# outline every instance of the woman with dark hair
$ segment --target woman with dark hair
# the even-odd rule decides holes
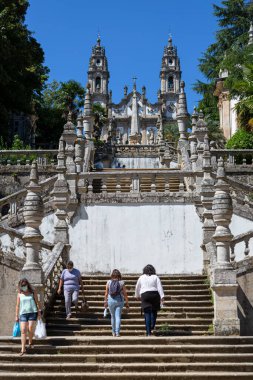
[[[112,335],[118,337],[120,336],[121,316],[122,310],[124,306],[124,298],[125,300],[127,309],[129,308],[127,291],[125,285],[123,280],[122,282],[122,277],[120,271],[114,268],[111,275],[111,280],[107,281],[105,293],[104,304],[105,309],[108,307],[110,311],[111,317]]]
[[[33,348],[32,342],[34,333],[34,329],[37,318],[41,318],[41,313],[36,290],[32,288],[31,284],[29,282],[25,277],[19,281],[18,286],[18,291],[16,307],[16,322],[20,321],[21,337],[21,349],[20,356],[24,355],[26,352],[26,335],[28,330],[29,344],[29,348]]]
[[[164,295],[163,288],[161,282],[159,278],[156,274],[155,268],[151,264],[145,266],[143,270],[143,275],[140,276],[137,282],[135,292],[135,297],[139,300],[141,300],[141,306],[144,313],[146,329],[146,335],[149,336],[151,335],[151,331],[155,328],[157,313],[160,309],[160,304],[164,302]]]
[[[65,308],[66,310],[66,319],[70,319],[71,317],[71,305],[72,301],[75,305],[77,311],[78,309],[78,301],[80,286],[82,289],[82,293],[84,298],[84,291],[82,279],[80,271],[78,269],[74,268],[74,265],[72,261],[68,261],[67,265],[67,268],[63,270],[60,280],[58,290],[57,289],[58,294],[61,294],[62,287],[64,287]]]

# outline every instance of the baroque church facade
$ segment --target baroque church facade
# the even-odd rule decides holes
[[[184,83],[181,79],[181,73],[180,60],[177,53],[177,49],[173,44],[170,36],[168,43],[164,48],[160,73],[160,88],[157,95],[157,102],[151,103],[146,96],[146,87],[143,86],[141,92],[137,91],[135,77],[132,91],[128,93],[128,87],[124,86],[124,95],[119,103],[114,103],[112,97],[112,91],[109,91],[109,82],[110,74],[105,49],[101,44],[101,38],[98,36],[96,45],[92,48],[92,52],[89,63],[88,74],[88,80],[92,103],[98,103],[107,109],[108,117],[108,124],[103,129],[101,135],[101,140],[106,141],[111,140],[115,143],[122,144],[141,144],[146,145],[159,143],[163,138],[163,125],[176,123],[177,117],[178,103],[180,93],[184,92]]]

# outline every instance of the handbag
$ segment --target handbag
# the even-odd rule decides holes
[[[45,324],[42,320],[43,319],[38,319],[34,334],[36,339],[45,339],[47,336]]]
[[[20,337],[21,335],[20,325],[19,322],[16,321],[14,324],[13,328],[13,332],[12,336],[15,337]]]
[[[81,307],[82,311],[87,312],[89,310],[89,306],[86,299],[83,299],[82,304],[81,302]]]

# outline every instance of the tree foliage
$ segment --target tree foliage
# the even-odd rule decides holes
[[[199,106],[208,118],[216,123],[215,134],[219,132],[219,126],[218,122],[219,118],[217,104],[217,99],[213,94],[216,80],[219,76],[220,70],[228,69],[229,73],[229,78],[225,83],[231,91],[232,96],[236,93],[236,89],[233,85],[237,80],[241,79],[241,65],[245,63],[245,57],[247,53],[248,33],[250,22],[253,18],[253,1],[247,2],[243,0],[223,0],[221,6],[213,5],[214,9],[214,14],[218,21],[219,29],[216,34],[216,41],[209,46],[200,59],[199,69],[206,79],[205,81],[197,81],[194,86],[194,90],[203,96]]]
[[[252,133],[245,130],[239,128],[235,133],[228,141],[226,145],[227,148],[230,149],[253,149],[253,135]]]
[[[25,17],[29,4],[27,0],[17,0],[13,1],[7,0],[1,0],[0,5],[0,105],[0,133],[7,138],[9,115],[14,112],[18,113],[22,112],[29,114],[32,110],[32,104],[34,99],[39,97],[44,83],[47,78],[48,70],[43,64],[44,60],[44,53],[40,45],[32,35],[25,24]]]
[[[60,82],[54,81],[48,84],[42,94],[41,100],[37,105],[38,120],[37,125],[36,142],[37,146],[57,147],[59,139],[63,130],[63,126],[66,121],[66,116],[70,109],[73,111],[73,121],[75,122],[80,107],[83,106],[85,91],[81,84],[73,80],[70,80],[66,82]]]
[[[105,108],[99,103],[94,103],[92,106],[92,111],[94,118],[94,136],[97,141],[100,137],[103,126],[107,123],[107,113],[106,108]]]
[[[179,139],[180,133],[179,135],[178,125],[175,123],[171,124],[167,123],[169,124],[165,124],[163,128],[164,140],[167,140],[171,142],[177,143]]]

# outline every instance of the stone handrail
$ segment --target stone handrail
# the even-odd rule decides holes
[[[244,255],[245,257],[249,256],[250,253],[249,242],[253,237],[253,230],[251,230],[247,232],[236,236],[231,240],[230,248],[230,257],[231,261],[235,261],[236,256],[235,253],[235,249],[237,244],[244,242],[245,246],[244,251]]]
[[[222,157],[226,166],[231,167],[235,167],[233,166],[239,165],[243,167],[249,167],[253,166],[253,149],[210,149],[212,166],[216,168],[219,157]]]
[[[9,208],[9,213],[10,215],[17,214],[18,210],[18,206],[20,206],[25,198],[27,193],[27,189],[23,189],[10,195],[6,197],[0,199],[0,217],[2,214],[2,208],[9,205],[10,209]],[[44,194],[48,193],[48,189],[50,192],[57,178],[57,174],[45,180],[40,182],[41,189]]]
[[[58,286],[61,273],[64,268],[65,263],[64,262],[64,256],[66,247],[63,243],[59,242],[53,248],[47,261],[43,266],[44,282],[44,303],[45,313],[46,313],[52,302],[55,296]]]
[[[5,234],[9,236],[10,240],[10,245],[9,249],[14,255],[15,253],[14,239],[16,238],[22,241],[23,243],[23,253],[24,251],[24,243],[23,238],[24,234],[23,232],[2,224],[0,224],[0,235],[1,235]],[[51,251],[53,249],[54,245],[54,244],[45,240],[42,240],[41,242],[41,246],[43,249]]]
[[[43,149],[34,150],[28,149],[30,150],[0,150],[0,165],[21,165],[30,166],[32,161],[36,159],[39,166],[55,165],[56,161],[56,157],[59,150],[54,149],[48,150],[41,150]]]

